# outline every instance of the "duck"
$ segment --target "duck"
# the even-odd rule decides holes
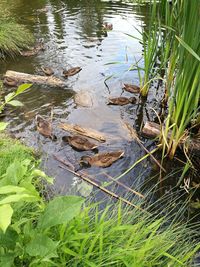
[[[81,151],[94,150],[98,147],[97,145],[89,141],[87,138],[76,135],[72,136],[63,136],[62,139],[64,142],[70,143],[68,144],[70,145],[74,148]]]
[[[70,76],[73,76],[80,72],[82,69],[81,67],[74,67],[68,70],[64,70],[63,73],[64,77],[66,77],[66,78]]]
[[[31,50],[21,51],[20,52],[21,56],[28,57],[30,57],[38,54],[40,52],[38,51],[43,51],[45,50],[44,45],[44,44],[40,42],[38,43],[33,47],[29,49]]]
[[[132,103],[130,104],[135,104],[136,102],[136,98],[134,97],[126,98],[128,97],[117,97],[115,98],[109,98],[108,106],[109,105],[119,105],[121,106],[126,105]]]
[[[36,119],[37,131],[44,136],[53,139],[51,140],[55,140],[57,139],[55,135],[53,135],[52,130],[52,124],[46,119],[45,119],[40,115],[36,115]]]
[[[133,93],[140,93],[140,87],[136,85],[128,84],[124,84],[124,85],[123,89],[128,92]]]
[[[85,165],[101,167],[105,168],[110,166],[116,161],[124,156],[124,151],[114,151],[110,152],[100,153],[93,156],[89,156],[87,155],[81,157],[80,164],[85,164]]]
[[[17,87],[18,86],[18,82],[19,82],[17,79],[8,77],[4,77],[3,84],[9,86],[13,87]]]
[[[113,30],[113,25],[111,23],[105,22],[103,25],[103,30],[110,31],[108,30]]]
[[[54,72],[51,68],[47,67],[41,67],[42,71],[48,76],[50,76],[54,74]]]

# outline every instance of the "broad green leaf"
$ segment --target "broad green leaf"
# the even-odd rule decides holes
[[[0,122],[0,131],[1,131],[5,130],[7,126],[9,123],[4,122]]]
[[[11,93],[10,93],[7,95],[6,95],[4,99],[5,99],[5,102],[7,102],[11,100],[15,95],[15,93],[13,92]]]
[[[68,222],[72,219],[77,215],[79,214],[82,205],[84,201],[84,199],[80,197],[76,196],[64,196],[62,197],[57,197],[51,201],[49,203],[44,211],[43,215],[41,216],[39,220],[38,227],[40,230],[45,230],[43,229],[49,228],[53,226]]]
[[[14,194],[16,195],[11,195],[7,197],[6,197],[0,201],[0,205],[8,204],[21,201],[32,202],[34,202],[38,200],[38,197],[33,196],[29,194]]]
[[[30,256],[41,257],[46,257],[50,258],[53,257],[57,257],[57,253],[56,250],[59,243],[54,241],[45,235],[43,234],[39,234],[35,236],[35,237],[26,247],[26,251]]]
[[[19,86],[16,92],[16,95],[18,95],[22,93],[26,90],[32,86],[32,84],[23,84]]]
[[[13,267],[13,263],[15,258],[15,253],[8,253],[8,252],[5,254],[0,256],[0,266],[5,267]]]
[[[17,185],[22,180],[24,176],[27,171],[27,165],[20,162],[16,161],[9,165],[9,166],[6,171],[5,178],[7,179],[8,183],[8,184]]]
[[[23,103],[19,102],[21,101],[15,100],[11,100],[13,101],[9,101],[8,104],[14,106],[14,107],[18,107],[19,105],[19,107],[23,106]]]
[[[16,186],[8,185],[9,186],[4,186],[0,187],[0,194],[4,194],[17,193],[21,193],[26,191],[26,190],[25,188]]]
[[[11,219],[12,217],[13,211],[12,207],[8,204],[4,204],[6,205],[1,205],[0,208],[0,230],[1,228],[4,233],[5,233],[7,228],[11,223]]]
[[[10,227],[9,226],[4,234],[1,230],[0,233],[0,247],[2,247],[6,248],[10,250],[14,250],[14,248],[15,248],[18,237],[18,233]],[[0,266],[2,266],[1,264]]]

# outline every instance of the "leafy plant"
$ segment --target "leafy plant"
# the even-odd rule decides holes
[[[32,84],[23,84],[19,86],[15,92],[12,92],[7,95],[4,97],[4,101],[0,104],[0,114],[2,113],[6,105],[10,105],[16,107],[23,106],[23,105],[20,101],[16,100],[14,100],[14,98],[21,94],[26,90],[32,86]],[[4,122],[0,122],[0,131],[4,131],[8,124],[9,123]]]

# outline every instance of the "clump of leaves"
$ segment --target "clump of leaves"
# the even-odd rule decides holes
[[[5,100],[0,103],[0,114],[2,113],[6,105],[10,105],[15,107],[24,106],[22,105],[24,104],[17,100],[14,100],[14,98],[21,94],[26,90],[32,86],[32,84],[23,84],[19,86],[15,92],[12,92],[5,96],[4,99]],[[2,131],[7,127],[8,123],[4,122],[0,122],[0,131]]]
[[[4,20],[0,20],[0,59],[4,59],[6,55],[14,57],[15,55],[20,53],[20,50],[28,48],[29,46],[33,44],[34,40],[33,35],[22,25],[15,23],[17,22],[6,20],[8,19],[2,19]]]

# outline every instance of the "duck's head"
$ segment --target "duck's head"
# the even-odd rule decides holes
[[[70,137],[71,136],[63,136],[62,139],[64,142],[69,143]]]
[[[87,155],[86,156],[82,156],[79,163],[82,165],[90,166],[90,163],[91,157]]]
[[[130,97],[129,100],[130,103],[135,104],[136,102],[136,98],[134,97]]]

